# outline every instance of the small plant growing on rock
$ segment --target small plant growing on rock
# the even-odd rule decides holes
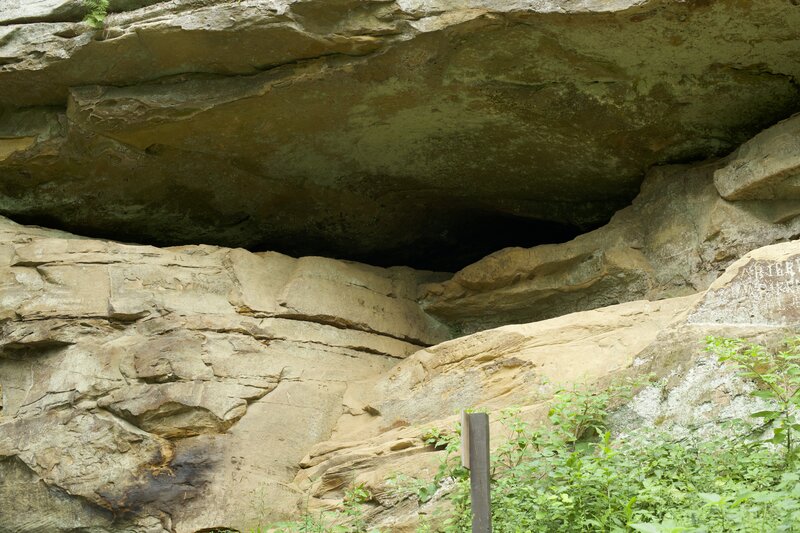
[[[555,394],[553,403],[548,413],[548,417],[559,437],[568,443],[573,444],[585,439],[593,434],[601,435],[611,408],[620,401],[630,399],[634,387],[641,384],[636,381],[612,386],[598,391],[588,391],[577,388],[559,391]]]
[[[370,492],[363,483],[353,486],[345,492],[341,510],[324,512],[317,516],[307,512],[298,520],[273,523],[263,528],[263,532],[283,533],[381,533],[377,530],[367,529],[363,505],[374,498]],[[261,530],[248,533],[261,533]]]
[[[366,531],[366,522],[362,506],[372,499],[372,494],[363,483],[354,486],[346,491],[343,501],[343,513],[347,518],[347,531],[357,533]]]
[[[109,0],[83,0],[88,12],[83,21],[87,23],[93,28],[98,29],[102,29],[105,23],[105,20],[108,14]]]

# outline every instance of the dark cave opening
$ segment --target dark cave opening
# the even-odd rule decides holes
[[[544,244],[562,243],[571,240],[579,235],[603,225],[599,224],[591,227],[579,227],[567,224],[499,213],[480,212],[463,215],[449,228],[432,235],[424,235],[412,246],[390,248],[367,254],[362,254],[352,257],[339,257],[382,267],[401,265],[409,266],[417,269],[452,272],[458,271],[492,253],[507,247],[517,247],[528,248]]]
[[[133,224],[105,224],[101,227],[89,222],[76,222],[68,217],[63,218],[51,214],[31,213],[6,215],[17,223],[65,231],[84,237],[163,247],[204,244],[245,248],[253,252],[274,251],[294,257],[319,256],[358,262],[380,267],[406,266],[422,270],[455,272],[492,253],[507,247],[531,247],[539,245],[566,242],[603,224],[586,227],[486,211],[463,211],[457,215],[448,217],[447,223],[432,220],[430,231],[415,233],[409,243],[379,247],[374,250],[353,252],[341,245],[336,246],[316,236],[297,235],[261,240],[255,245],[216,239],[212,236],[194,240],[175,238],[170,235],[156,235]]]

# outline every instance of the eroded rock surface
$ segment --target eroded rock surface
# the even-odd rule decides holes
[[[656,380],[619,414],[618,428],[663,422],[693,429],[742,412],[747,386],[701,352],[707,333],[775,339],[800,327],[800,202],[797,192],[799,115],[768,128],[725,159],[693,165],[665,165],[724,154],[800,107],[800,6],[785,0],[526,0],[510,2],[429,0],[113,0],[105,29],[93,30],[81,21],[87,10],[81,0],[6,0],[0,7],[0,213],[90,235],[161,244],[208,243],[164,248],[125,244],[0,221],[0,531],[190,533],[228,527],[244,530],[310,509],[336,507],[351,484],[364,482],[372,493],[369,522],[392,531],[411,530],[439,501],[421,508],[385,483],[393,472],[431,478],[440,456],[426,441],[430,427],[447,432],[464,406],[497,410],[517,404],[527,419],[541,421],[554,391],[575,384],[599,387],[616,378],[653,372]],[[641,189],[640,195],[607,225],[564,244],[502,250],[450,276],[398,267],[385,269],[332,259],[251,252],[221,245],[365,258],[385,263],[463,264],[523,235],[532,243],[559,241],[604,222]]]
[[[764,199],[779,200],[793,200],[800,201],[800,116],[794,116],[764,131],[738,149],[728,164],[715,173],[715,184],[721,195],[728,200]]]
[[[567,243],[501,250],[461,270],[451,280],[427,286],[425,309],[461,331],[469,332],[510,323],[522,323],[643,298],[651,300],[694,293],[705,289],[735,260],[755,248],[800,237],[800,199],[790,194],[800,150],[800,119],[798,115],[762,132],[727,159],[689,166],[666,166],[652,168],[632,205],[618,212],[606,227],[581,235]],[[745,174],[762,183],[760,197],[730,201],[720,197],[720,181]]]
[[[651,376],[652,383],[613,416],[617,432],[643,425],[658,425],[677,434],[698,431],[719,431],[719,422],[757,411],[749,394],[754,386],[737,377],[735,368],[722,364],[704,352],[706,335],[754,338],[769,345],[797,332],[800,327],[797,311],[800,301],[800,272],[789,266],[800,262],[800,240],[758,249],[736,262],[704,293],[654,302],[637,301],[519,326],[506,326],[469,335],[421,351],[402,361],[386,376],[362,387],[355,401],[362,401],[367,422],[354,423],[352,411],[342,416],[332,440],[318,444],[305,459],[296,483],[310,492],[315,508],[338,506],[345,488],[363,483],[375,497],[367,511],[372,524],[394,531],[415,531],[421,514],[436,522],[435,510],[444,503],[437,497],[420,507],[414,495],[400,494],[388,480],[395,474],[432,480],[442,453],[425,442],[434,429],[440,432],[453,431],[459,409],[470,407],[488,409],[496,446],[505,437],[498,412],[511,405],[520,409],[521,418],[540,423],[544,420],[554,392],[577,385],[585,390],[629,377]]]
[[[498,432],[496,412],[510,405],[519,406],[526,420],[542,421],[554,392],[563,386],[600,387],[616,379],[653,373],[656,381],[618,415],[620,428],[659,423],[694,429],[746,411],[747,386],[702,353],[703,339],[707,334],[777,338],[800,327],[800,240],[758,249],[735,262],[705,292],[657,301],[640,300],[524,325],[511,325],[449,340],[447,331],[413,302],[420,285],[441,276],[402,268],[384,269],[320,258],[297,258],[204,246],[161,249],[85,239],[2,220],[2,348],[0,352],[0,492],[4,532],[65,531],[90,527],[97,531],[190,532],[217,527],[250,528],[300,511],[336,507],[352,483],[365,483],[374,496],[366,514],[372,524],[394,531],[413,531],[421,515],[441,506],[440,496],[421,507],[386,483],[394,473],[432,478],[440,455],[426,441],[432,428],[447,432],[464,406],[488,408]]]
[[[83,233],[159,244],[206,243],[358,258],[385,264],[425,264],[452,270],[506,245],[555,242],[602,223],[634,197],[646,170],[654,164],[721,155],[800,107],[800,6],[786,0],[641,1],[559,0],[517,2],[192,0],[114,2],[105,29],[97,31],[78,21],[85,11],[78,0],[51,0],[33,3],[5,2],[0,9],[0,213]]]
[[[320,258],[295,259],[275,253],[254,254],[244,251],[201,246],[163,249],[78,238],[65,233],[21,226],[0,218],[0,399],[0,531],[68,531],[92,527],[117,531],[190,531],[213,526],[255,523],[260,517],[255,494],[269,502],[267,509],[272,519],[294,511],[299,492],[290,485],[299,463],[314,444],[329,437],[337,420],[348,407],[344,399],[352,382],[377,378],[410,353],[450,338],[447,330],[420,310],[414,300],[418,283],[439,276],[404,268],[384,269]]]

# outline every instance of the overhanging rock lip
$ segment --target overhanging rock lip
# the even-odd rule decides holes
[[[780,122],[774,126],[760,133],[739,148],[728,163],[714,173],[714,183],[721,196],[727,200],[735,201],[739,200],[770,199],[780,200],[793,199],[800,200],[800,152],[800,112]]]

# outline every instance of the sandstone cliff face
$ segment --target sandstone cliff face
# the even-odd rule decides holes
[[[413,302],[419,283],[438,276],[405,269],[383,269],[319,258],[292,259],[285,256],[206,247],[159,249],[78,238],[64,233],[21,226],[2,222],[2,346],[0,350],[0,513],[3,531],[104,531],[193,532],[215,527],[248,528],[296,513],[299,507],[317,509],[338,505],[347,486],[364,482],[375,496],[368,516],[373,524],[394,531],[412,530],[421,513],[431,512],[437,500],[422,508],[392,491],[385,481],[393,472],[431,477],[439,454],[424,442],[431,426],[449,430],[460,407],[481,406],[494,412],[509,405],[519,405],[528,419],[541,419],[555,389],[573,384],[594,387],[623,376],[653,372],[664,379],[645,391],[620,415],[625,425],[670,421],[683,427],[713,422],[739,410],[747,387],[702,355],[702,339],[706,334],[780,336],[800,325],[800,240],[758,249],[736,262],[704,293],[652,302],[638,301],[519,326],[507,326],[447,341],[448,333]]]
[[[526,419],[540,420],[559,386],[601,387],[616,378],[653,372],[656,380],[616,415],[618,428],[663,422],[676,431],[708,426],[742,411],[746,385],[700,351],[705,334],[776,338],[800,328],[800,114],[800,19],[799,2],[779,0],[524,0],[511,2],[424,0],[113,0],[105,29],[93,30],[81,21],[87,9],[79,0],[6,0],[0,7],[0,214],[76,233],[19,224],[0,216],[0,532],[193,533],[221,528],[247,529],[302,512],[340,506],[346,487],[363,482],[370,490],[369,523],[390,531],[410,531],[442,501],[422,506],[392,491],[385,480],[393,473],[431,477],[440,453],[424,442],[430,428],[448,432],[463,407],[484,407],[492,413],[516,404]],[[403,267],[382,268],[317,255],[458,267],[491,251],[496,252],[451,275]],[[497,249],[525,234],[525,243],[553,242],[607,221],[606,225],[562,244]],[[221,245],[315,254],[299,258]],[[125,244],[121,240],[155,243],[165,247]]]
[[[0,213],[84,233],[157,244],[204,243],[360,258],[387,264],[425,264],[454,269],[499,248],[496,233],[509,233],[517,222],[523,245],[550,242],[602,223],[633,198],[650,165],[720,155],[799,108],[800,7],[787,0],[668,1],[664,0],[415,1],[133,0],[114,2],[105,29],[96,31],[79,22],[84,10],[78,0],[48,0],[31,3],[12,0],[0,9]]]
[[[253,490],[266,491],[272,518],[293,511],[299,495],[290,485],[299,462],[314,444],[329,437],[336,421],[350,407],[345,399],[351,383],[384,375],[398,359],[450,337],[448,331],[421,311],[414,300],[418,283],[437,276],[401,268],[387,270],[321,258],[294,259],[274,253],[259,254],[212,247],[160,249],[77,238],[54,231],[23,227],[0,219],[0,303],[3,314],[0,344],[0,513],[1,531],[67,531],[93,527],[118,530],[189,531],[232,522],[249,514]]]
[[[758,338],[770,344],[797,332],[800,321],[800,240],[761,248],[736,261],[705,293],[653,302],[637,301],[518,326],[506,326],[469,335],[420,351],[399,363],[391,372],[362,388],[358,395],[370,406],[371,424],[354,425],[348,413],[338,421],[339,428],[350,428],[350,432],[316,446],[305,460],[297,481],[317,499],[312,504],[323,508],[338,502],[345,487],[364,483],[375,497],[369,515],[373,524],[391,531],[415,531],[422,515],[435,520],[436,499],[420,506],[414,497],[399,495],[387,480],[396,472],[432,480],[442,453],[424,442],[432,428],[452,432],[463,405],[479,406],[489,410],[493,434],[502,438],[499,410],[509,406],[519,407],[524,420],[543,421],[554,392],[577,384],[582,388],[603,387],[615,379],[652,374],[652,384],[642,389],[632,402],[614,416],[618,430],[651,424],[679,434],[691,431],[719,431],[719,422],[752,413],[751,386],[735,376],[735,371],[704,353],[706,335]]]

